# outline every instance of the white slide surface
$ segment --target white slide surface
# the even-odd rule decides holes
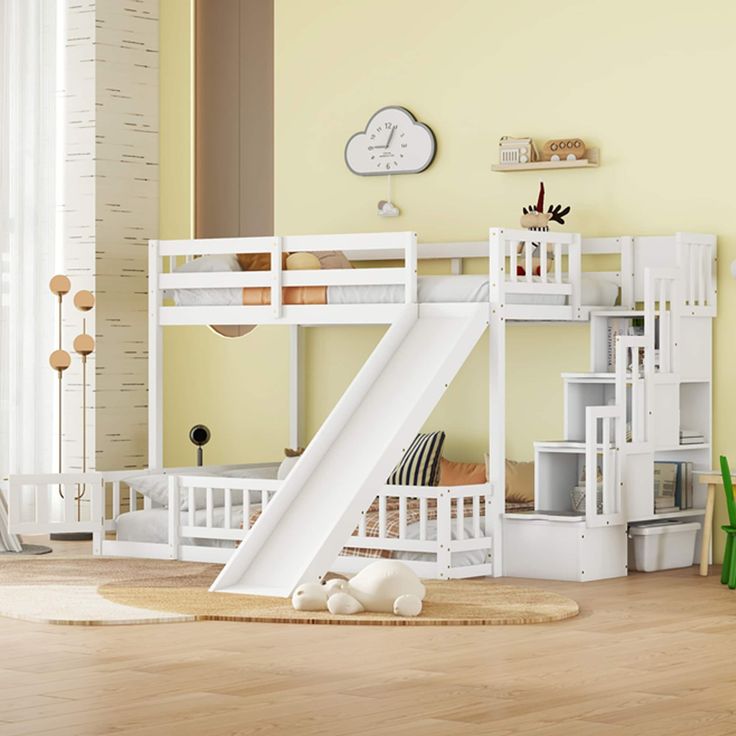
[[[487,327],[489,314],[489,304],[409,304],[400,318],[393,323],[332,411],[253,528],[211,586],[212,591],[288,597],[301,582],[316,581],[328,571],[355,528],[361,513],[370,503],[427,418]]]

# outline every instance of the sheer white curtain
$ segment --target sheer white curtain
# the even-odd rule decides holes
[[[56,251],[56,130],[56,24],[57,4],[56,0],[0,0],[0,478],[12,472],[50,472],[53,464],[54,376],[47,361],[54,339],[54,301],[48,289],[49,278],[53,275]]]

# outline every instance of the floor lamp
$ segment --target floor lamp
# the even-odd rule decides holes
[[[58,472],[63,473],[63,373],[71,364],[71,355],[62,348],[62,330],[63,298],[71,289],[71,284],[67,276],[58,275],[53,277],[50,283],[50,290],[58,299],[58,313],[57,328],[58,334],[57,349],[52,352],[49,360],[51,367],[58,373]],[[82,359],[82,472],[87,473],[87,357],[94,352],[95,345],[94,338],[86,333],[86,319],[83,319],[83,332],[75,338],[73,344],[74,350]],[[81,290],[74,295],[74,306],[83,313],[89,312],[95,305],[94,295],[86,290]],[[49,537],[54,540],[73,541],[89,541],[92,537],[90,532],[53,533]],[[86,492],[86,484],[78,484],[75,493],[75,500],[77,504],[77,521],[81,520],[81,502]],[[58,490],[60,496],[64,499],[64,489],[60,483]]]

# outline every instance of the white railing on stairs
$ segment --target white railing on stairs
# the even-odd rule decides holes
[[[645,356],[645,373],[649,375],[656,373],[675,373],[677,369],[676,362],[677,349],[679,338],[679,322],[682,299],[681,281],[682,271],[677,268],[669,269],[645,269],[644,319],[644,331],[648,349]],[[658,346],[658,358],[655,353]]]
[[[620,432],[619,426],[626,421],[618,406],[591,406],[586,408],[585,477],[586,522],[589,527],[611,525],[623,523],[624,519],[622,505],[621,482],[622,477],[620,448],[616,440]],[[601,498],[601,508],[598,507],[599,494]],[[599,468],[601,480],[598,482]]]

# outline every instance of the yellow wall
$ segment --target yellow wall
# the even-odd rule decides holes
[[[577,135],[602,148],[600,169],[547,172],[545,178],[549,200],[573,205],[567,228],[591,235],[671,233],[678,229],[718,233],[719,240],[720,316],[716,324],[715,450],[736,456],[736,392],[731,389],[729,319],[736,297],[727,266],[736,255],[732,210],[735,155],[731,129],[736,107],[727,90],[728,75],[736,66],[736,47],[732,38],[736,7],[730,0],[715,0],[699,6],[667,0],[561,0],[557,2],[481,0],[276,0],[276,231],[280,233],[415,229],[424,240],[485,239],[489,225],[516,225],[522,205],[535,198],[538,173],[492,174],[498,139],[505,134],[530,135],[539,140],[560,135]],[[178,375],[167,392],[167,460],[189,455],[181,432],[191,421],[209,417],[221,448],[249,453],[254,439],[258,450],[278,451],[285,441],[285,339],[261,328],[226,353],[219,340],[189,335],[168,348]],[[530,457],[532,440],[561,435],[562,393],[559,372],[587,367],[587,327],[522,325],[509,329],[509,457]],[[375,215],[375,203],[385,195],[385,179],[352,176],[343,163],[343,144],[381,105],[404,104],[436,131],[439,152],[433,166],[422,175],[394,178],[394,197],[403,214],[400,219],[382,220]],[[312,329],[308,341],[309,391],[307,423],[313,431],[381,333],[375,328]],[[485,440],[486,355],[480,346],[436,412],[431,425],[448,431],[450,453],[460,459],[479,456]],[[235,426],[227,413],[253,385],[268,399],[241,416],[243,433],[227,434]],[[192,379],[207,387],[207,395],[190,390]],[[204,364],[202,353],[216,350]]]

